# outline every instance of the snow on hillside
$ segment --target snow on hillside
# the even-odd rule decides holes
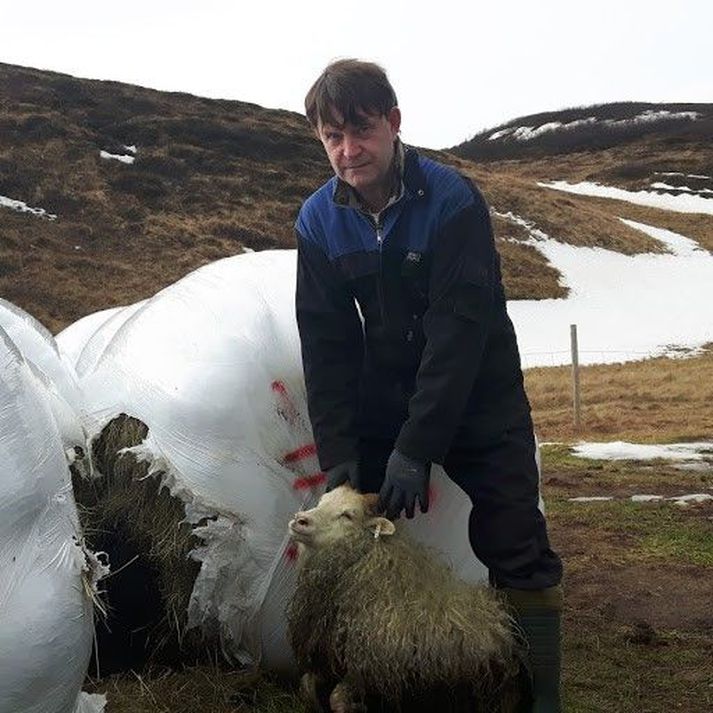
[[[666,230],[630,221],[624,222],[665,244],[671,252],[663,254],[644,254],[629,256],[601,248],[579,247],[559,242],[536,230],[519,217],[508,214],[503,217],[527,227],[531,236],[530,242],[559,270],[570,292],[566,299],[526,300],[508,302],[508,311],[515,325],[524,367],[570,364],[570,324],[577,324],[580,364],[620,362],[673,353],[682,348],[693,349],[713,340],[713,321],[710,317],[710,306],[713,302],[713,255],[699,248],[694,241]]]
[[[582,182],[574,184],[563,181],[553,181],[551,182],[537,182],[538,186],[580,195],[611,198],[626,201],[634,204],[684,213],[697,213],[713,215],[713,199],[708,199],[699,195],[677,195],[645,191],[630,191],[616,187],[589,182]]]
[[[653,123],[663,120],[694,120],[700,118],[700,113],[691,111],[683,112],[673,112],[666,110],[647,110],[633,117],[625,119],[599,119],[595,116],[591,116],[565,123],[555,121],[536,126],[517,126],[509,127],[496,131],[487,138],[491,141],[506,138],[521,141],[529,141],[543,134],[558,131],[569,131],[586,126],[597,124],[602,126],[619,128],[636,125]]]
[[[110,153],[104,150],[100,150],[100,158],[110,160],[115,160],[127,164],[133,164],[135,160],[135,156],[128,154],[116,154]]]
[[[33,214],[33,215],[51,220],[55,220],[57,216],[48,212],[43,208],[35,208],[28,206],[25,202],[0,195],[0,207],[3,207],[20,212]]]

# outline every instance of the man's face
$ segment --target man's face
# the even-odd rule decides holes
[[[336,125],[319,123],[317,133],[322,142],[333,170],[337,176],[365,197],[388,190],[390,181],[390,170],[394,154],[394,143],[399,130],[401,117],[399,107],[394,107],[387,115],[369,114],[362,114],[359,124],[343,123]],[[342,118],[338,113],[334,112],[335,121]]]

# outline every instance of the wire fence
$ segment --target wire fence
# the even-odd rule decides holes
[[[630,349],[624,350],[598,349],[578,349],[581,365],[591,365],[601,363],[611,363],[641,360],[650,357],[657,356],[650,350],[646,351]],[[571,364],[571,349],[521,352],[521,360],[523,368],[531,368],[545,366],[565,366]]]

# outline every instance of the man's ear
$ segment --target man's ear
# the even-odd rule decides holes
[[[401,114],[399,106],[394,106],[388,113],[386,117],[390,125],[394,138],[398,133],[400,129],[401,121]]]
[[[384,536],[389,536],[394,534],[396,530],[394,523],[386,518],[382,517],[375,517],[368,521],[367,526],[369,530],[373,533],[375,539]]]

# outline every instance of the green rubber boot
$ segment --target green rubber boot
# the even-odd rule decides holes
[[[532,678],[533,713],[561,713],[560,684],[561,651],[560,638],[560,618],[562,606],[562,590],[559,585],[548,589],[532,591],[518,590],[507,588],[500,590],[524,636]]]

